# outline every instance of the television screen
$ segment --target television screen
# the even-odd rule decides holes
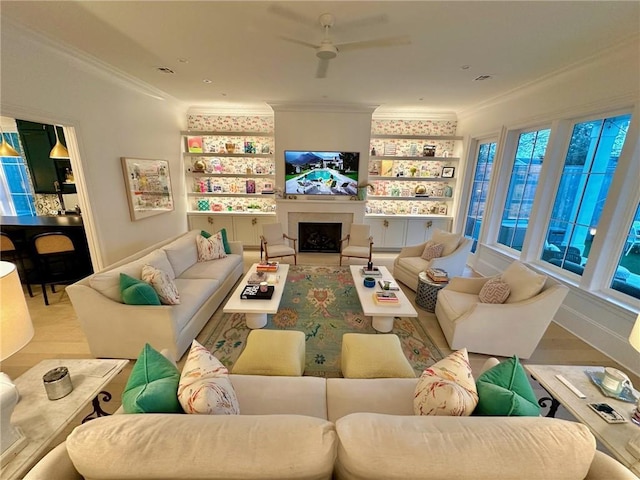
[[[357,195],[359,159],[359,152],[323,151],[294,151],[286,150],[285,155],[285,194],[292,195]]]

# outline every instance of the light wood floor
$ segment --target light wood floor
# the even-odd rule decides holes
[[[91,357],[86,339],[78,324],[74,311],[67,295],[59,288],[59,293],[49,294],[50,306],[45,306],[40,288],[35,286],[33,299],[26,295],[27,301],[35,329],[35,335],[32,341],[20,351],[0,364],[0,370],[14,379],[43,359],[87,358]],[[622,368],[618,364],[553,322],[531,358],[522,363],[612,366]],[[429,313],[418,307],[419,318],[435,343],[445,355],[451,352],[434,315]],[[120,404],[120,396],[130,373],[133,362],[111,383],[108,389],[113,395],[112,401],[102,407],[108,411],[114,411]],[[298,264],[338,264],[339,258],[338,254],[314,254],[304,253],[298,255]],[[396,253],[376,253],[374,257],[374,264],[387,266],[391,270]],[[199,341],[205,339],[209,330],[223,314],[220,307],[198,337]],[[470,360],[474,371],[478,371],[488,356],[477,354],[470,354]],[[253,263],[259,260],[259,251],[244,251],[245,270]],[[90,410],[89,408],[78,416],[77,420],[50,446],[52,447],[67,436],[70,431]],[[415,293],[402,285],[408,298],[413,301]],[[630,375],[632,382],[636,385],[640,385],[640,378]],[[185,355],[179,363],[179,368],[185,362]],[[352,258],[351,263],[364,263]]]

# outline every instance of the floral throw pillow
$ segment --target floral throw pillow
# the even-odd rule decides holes
[[[481,303],[501,304],[506,301],[510,294],[510,286],[499,277],[495,277],[487,281],[483,286],[479,293],[479,299]]]
[[[444,245],[437,243],[433,241],[428,241],[425,246],[421,258],[425,260],[432,260],[433,258],[437,258],[442,256]]]
[[[150,265],[144,265],[142,269],[142,280],[151,285],[158,295],[162,304],[169,305],[173,305],[180,304],[180,296],[175,284],[168,274],[167,272],[156,268]]]
[[[419,415],[464,416],[471,415],[478,403],[478,395],[468,358],[467,349],[461,349],[436,363],[431,367],[424,370],[416,385],[414,396],[414,414]]]
[[[222,235],[219,232],[207,238],[199,234],[196,238],[198,256],[197,261],[200,262],[208,261],[226,257]]]
[[[178,399],[185,412],[192,414],[235,415],[240,413],[238,401],[232,385],[228,377],[228,369],[212,354],[194,339],[181,375],[178,388]]]

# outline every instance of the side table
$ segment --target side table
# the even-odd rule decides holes
[[[0,478],[6,480],[23,478],[26,473],[42,457],[50,443],[60,434],[89,403],[93,402],[94,412],[82,421],[88,420],[92,415],[102,416],[107,414],[99,406],[98,395],[102,393],[104,401],[110,399],[110,394],[102,391],[123,369],[129,360],[75,359],[55,359],[42,361],[17,378],[13,380],[21,397],[12,415],[12,424],[21,428],[28,442],[0,471]],[[49,400],[45,390],[42,377],[47,371],[60,366],[68,367],[73,389],[68,395],[57,400]]]
[[[420,272],[418,276],[418,284],[415,301],[417,305],[431,313],[435,312],[435,308],[438,291],[448,284],[448,282],[435,282],[430,279],[425,272]]]

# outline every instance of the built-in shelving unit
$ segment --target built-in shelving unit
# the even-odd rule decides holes
[[[188,213],[209,212],[213,213],[228,212],[238,213],[259,211],[273,215],[275,210],[275,202],[272,195],[275,179],[275,165],[273,159],[273,132],[249,131],[222,131],[188,130],[181,132],[184,139],[184,158],[187,193],[190,203]]]

